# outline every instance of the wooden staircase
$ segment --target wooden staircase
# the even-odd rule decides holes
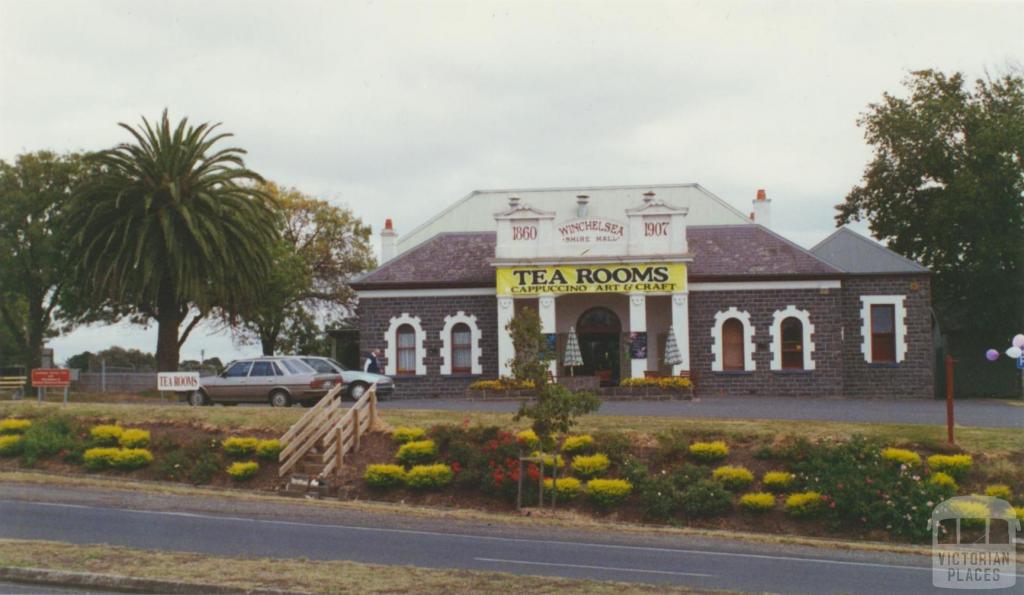
[[[300,497],[323,497],[331,491],[331,479],[338,475],[343,467],[345,454],[358,450],[362,435],[374,428],[378,421],[377,408],[376,385],[371,386],[358,401],[348,408],[343,407],[341,398],[343,386],[338,384],[285,433],[280,439],[283,448],[279,456],[279,478],[287,477],[280,492],[284,495]]]

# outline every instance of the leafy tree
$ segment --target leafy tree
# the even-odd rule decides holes
[[[90,160],[101,170],[90,180],[74,203],[75,247],[77,278],[94,298],[108,300],[131,309],[137,320],[155,319],[159,327],[156,355],[159,371],[177,370],[180,348],[198,322],[218,308],[230,316],[246,309],[249,297],[259,294],[272,268],[272,248],[278,240],[277,217],[272,200],[254,185],[263,179],[245,166],[240,148],[217,145],[232,134],[217,131],[219,124],[190,125],[184,117],[173,129],[165,111],[154,127],[144,118],[138,128],[120,124],[135,140],[94,155]],[[193,318],[181,329],[190,311]]]
[[[547,450],[553,446],[556,435],[569,432],[580,416],[596,411],[600,406],[600,401],[594,394],[584,391],[572,391],[563,386],[548,382],[548,365],[554,356],[546,336],[541,330],[541,324],[537,312],[531,308],[523,308],[506,326],[512,338],[515,354],[511,364],[512,373],[517,380],[533,382],[536,398],[522,403],[514,419],[528,418],[532,420],[531,426]]]
[[[280,206],[282,211],[280,240],[273,248],[275,266],[271,271],[252,308],[241,317],[241,323],[236,329],[236,335],[242,343],[259,342],[265,355],[271,355],[282,350],[289,353],[322,353],[327,338],[319,320],[325,311],[351,313],[354,295],[347,282],[356,274],[374,267],[375,262],[369,242],[371,229],[350,211],[305,195],[293,188],[282,188],[271,182],[266,182],[260,188]]]
[[[0,160],[0,324],[3,328],[0,338],[4,340],[4,354],[10,354],[9,364],[14,359],[27,369],[39,367],[44,340],[60,331],[69,329],[80,317],[82,309],[73,299],[68,284],[67,263],[72,244],[67,234],[60,231],[67,216],[67,207],[73,194],[81,183],[86,171],[81,154],[59,155],[48,150],[18,155],[12,164]]]
[[[953,336],[953,351],[973,353],[979,363],[985,346],[1007,345],[1010,337],[1024,327],[1024,79],[1016,75],[978,80],[969,89],[960,73],[950,75],[928,70],[912,73],[904,82],[908,98],[884,93],[881,102],[871,104],[859,121],[874,152],[861,183],[851,190],[835,216],[839,224],[866,218],[873,234],[901,254],[919,260],[934,272],[933,301],[944,331]]]
[[[65,366],[91,372],[99,372],[105,363],[108,369],[134,369],[138,371],[152,370],[156,368],[156,360],[153,354],[136,349],[128,349],[118,346],[114,346],[95,353],[87,351],[72,356],[65,362]]]

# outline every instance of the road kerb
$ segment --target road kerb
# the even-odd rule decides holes
[[[306,595],[306,592],[258,589],[242,590],[236,587],[156,579],[151,579],[85,572],[74,572],[45,569],[0,566],[0,579],[8,582],[38,584],[78,588],[106,589],[125,592],[183,594],[195,593],[226,594],[245,593],[253,595]]]

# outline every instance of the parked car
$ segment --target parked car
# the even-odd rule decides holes
[[[347,368],[331,358],[311,356],[301,356],[301,360],[321,373],[333,374],[340,374],[348,388],[347,395],[354,400],[358,400],[372,384],[377,383],[377,393],[379,397],[387,397],[392,395],[395,389],[393,379],[385,375],[352,370]]]
[[[321,373],[296,357],[265,357],[239,360],[229,363],[221,373],[215,376],[200,377],[200,389],[188,394],[188,403],[194,406],[210,405],[216,403],[231,405],[242,403],[268,403],[275,407],[286,407],[296,402],[308,407],[313,405],[331,389],[344,381],[339,373]]]

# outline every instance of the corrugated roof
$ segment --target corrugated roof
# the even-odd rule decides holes
[[[690,226],[687,231],[690,253],[694,257],[689,270],[691,278],[720,278],[794,276],[801,277],[832,277],[841,275],[841,271],[808,251],[762,226],[747,224],[720,226]],[[495,280],[494,268],[489,264],[494,257],[496,238],[495,232],[468,232],[464,233],[442,233],[404,253],[354,282],[353,286],[359,289],[380,288],[392,286],[492,286]]]
[[[930,271],[926,267],[891,250],[875,241],[860,234],[846,227],[841,227],[832,234],[813,247],[811,252],[844,272],[855,274],[888,273],[925,273]]]

